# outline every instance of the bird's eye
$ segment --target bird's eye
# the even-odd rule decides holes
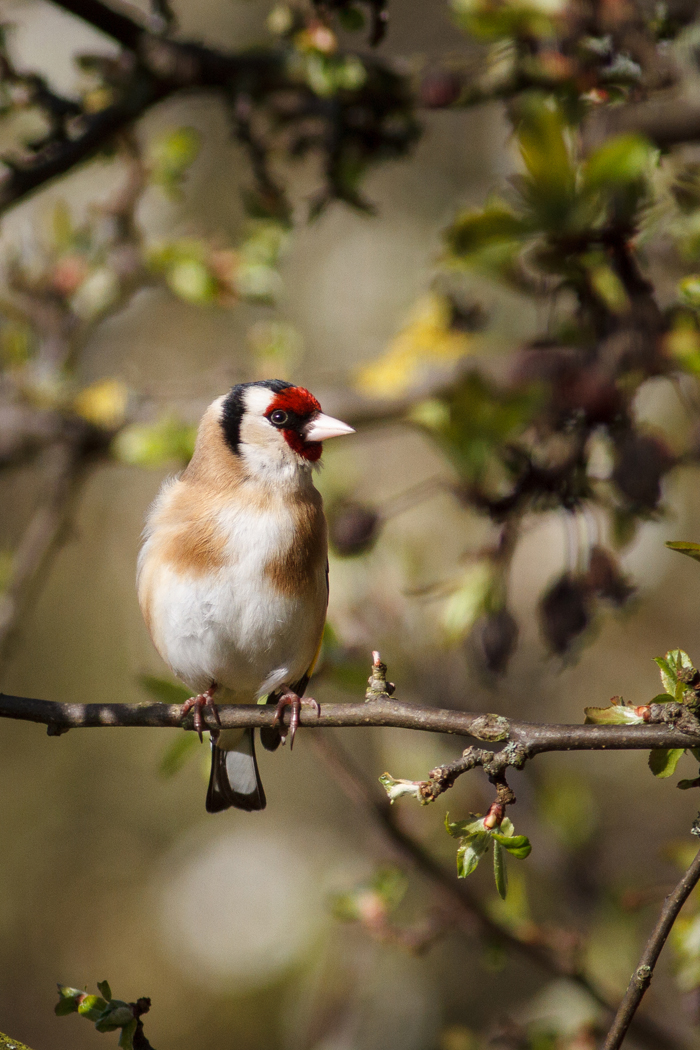
[[[271,413],[270,419],[272,423],[278,426],[283,426],[288,420],[288,415],[285,411],[281,410],[276,410]]]

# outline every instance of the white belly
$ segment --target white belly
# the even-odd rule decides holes
[[[250,702],[280,686],[295,683],[307,672],[314,658],[325,618],[326,597],[325,550],[304,594],[296,599],[282,595],[264,572],[273,553],[289,543],[292,521],[283,515],[227,509],[219,515],[228,535],[229,559],[225,567],[203,575],[182,574],[159,558],[157,529],[148,538],[140,556],[139,595],[142,605],[147,601],[152,637],[159,652],[174,673],[194,691],[202,691],[215,682],[219,687],[217,701]]]

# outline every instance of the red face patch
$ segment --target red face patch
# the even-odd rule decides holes
[[[310,418],[314,413],[321,411],[321,405],[309,391],[300,387],[289,387],[279,392],[272,401],[266,413],[269,417],[271,412],[280,409],[295,414],[300,417]]]
[[[297,387],[289,387],[279,392],[271,402],[265,414],[268,419],[276,412],[282,411],[288,414],[290,424],[280,428],[287,443],[292,450],[310,462],[315,462],[320,458],[322,451],[322,442],[306,441],[303,436],[303,428],[315,414],[321,411],[321,406],[315,397],[305,388]]]

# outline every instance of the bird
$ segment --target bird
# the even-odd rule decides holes
[[[293,746],[302,698],[320,651],[328,603],[328,540],[322,499],[312,480],[326,439],[354,433],[353,427],[323,413],[317,399],[306,389],[278,379],[236,384],[207,408],[199,425],[192,458],[181,475],[165,480],[147,515],[137,566],[137,594],[142,615],[156,650],[170,669],[194,694],[183,704],[182,717],[194,711],[194,725],[201,739],[204,727],[210,730],[212,761],[205,809],[215,813],[232,807],[249,811],[265,809],[266,800],[258,769],[253,729],[222,729],[217,704],[275,703],[274,725],[261,730],[261,742],[270,751],[286,741],[285,707],[291,708],[289,735]],[[317,701],[307,698],[303,702],[318,712]],[[202,713],[210,714],[206,727]]]

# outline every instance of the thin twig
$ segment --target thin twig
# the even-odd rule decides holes
[[[666,899],[657,922],[645,946],[638,966],[632,976],[626,993],[620,1004],[602,1050],[618,1050],[635,1016],[636,1011],[651,981],[654,969],[664,945],[683,905],[700,879],[700,850],[676,887]]]
[[[467,935],[473,934],[476,927],[482,935],[514,951],[553,975],[571,979],[581,987],[605,1010],[614,1011],[614,1004],[577,964],[575,959],[565,960],[547,945],[546,935],[529,927],[528,938],[503,927],[493,920],[481,903],[463,882],[457,882],[453,873],[438,863],[425,847],[399,826],[393,809],[386,799],[382,799],[342,747],[328,733],[314,737],[314,746],[332,775],[344,791],[379,827],[383,835],[400,855],[411,862],[430,882],[443,904],[448,908],[457,928]],[[650,1019],[638,1017],[633,1020],[633,1031],[638,1042],[649,1049],[663,1047],[669,1050],[680,1050],[688,1045],[683,1039],[669,1033]]]
[[[0,597],[0,666],[5,662],[15,640],[19,623],[31,604],[55,554],[63,542],[77,493],[86,475],[87,460],[83,447],[75,443],[61,443],[48,450],[49,462],[44,480],[45,492],[25,531],[14,556],[9,584]]]

